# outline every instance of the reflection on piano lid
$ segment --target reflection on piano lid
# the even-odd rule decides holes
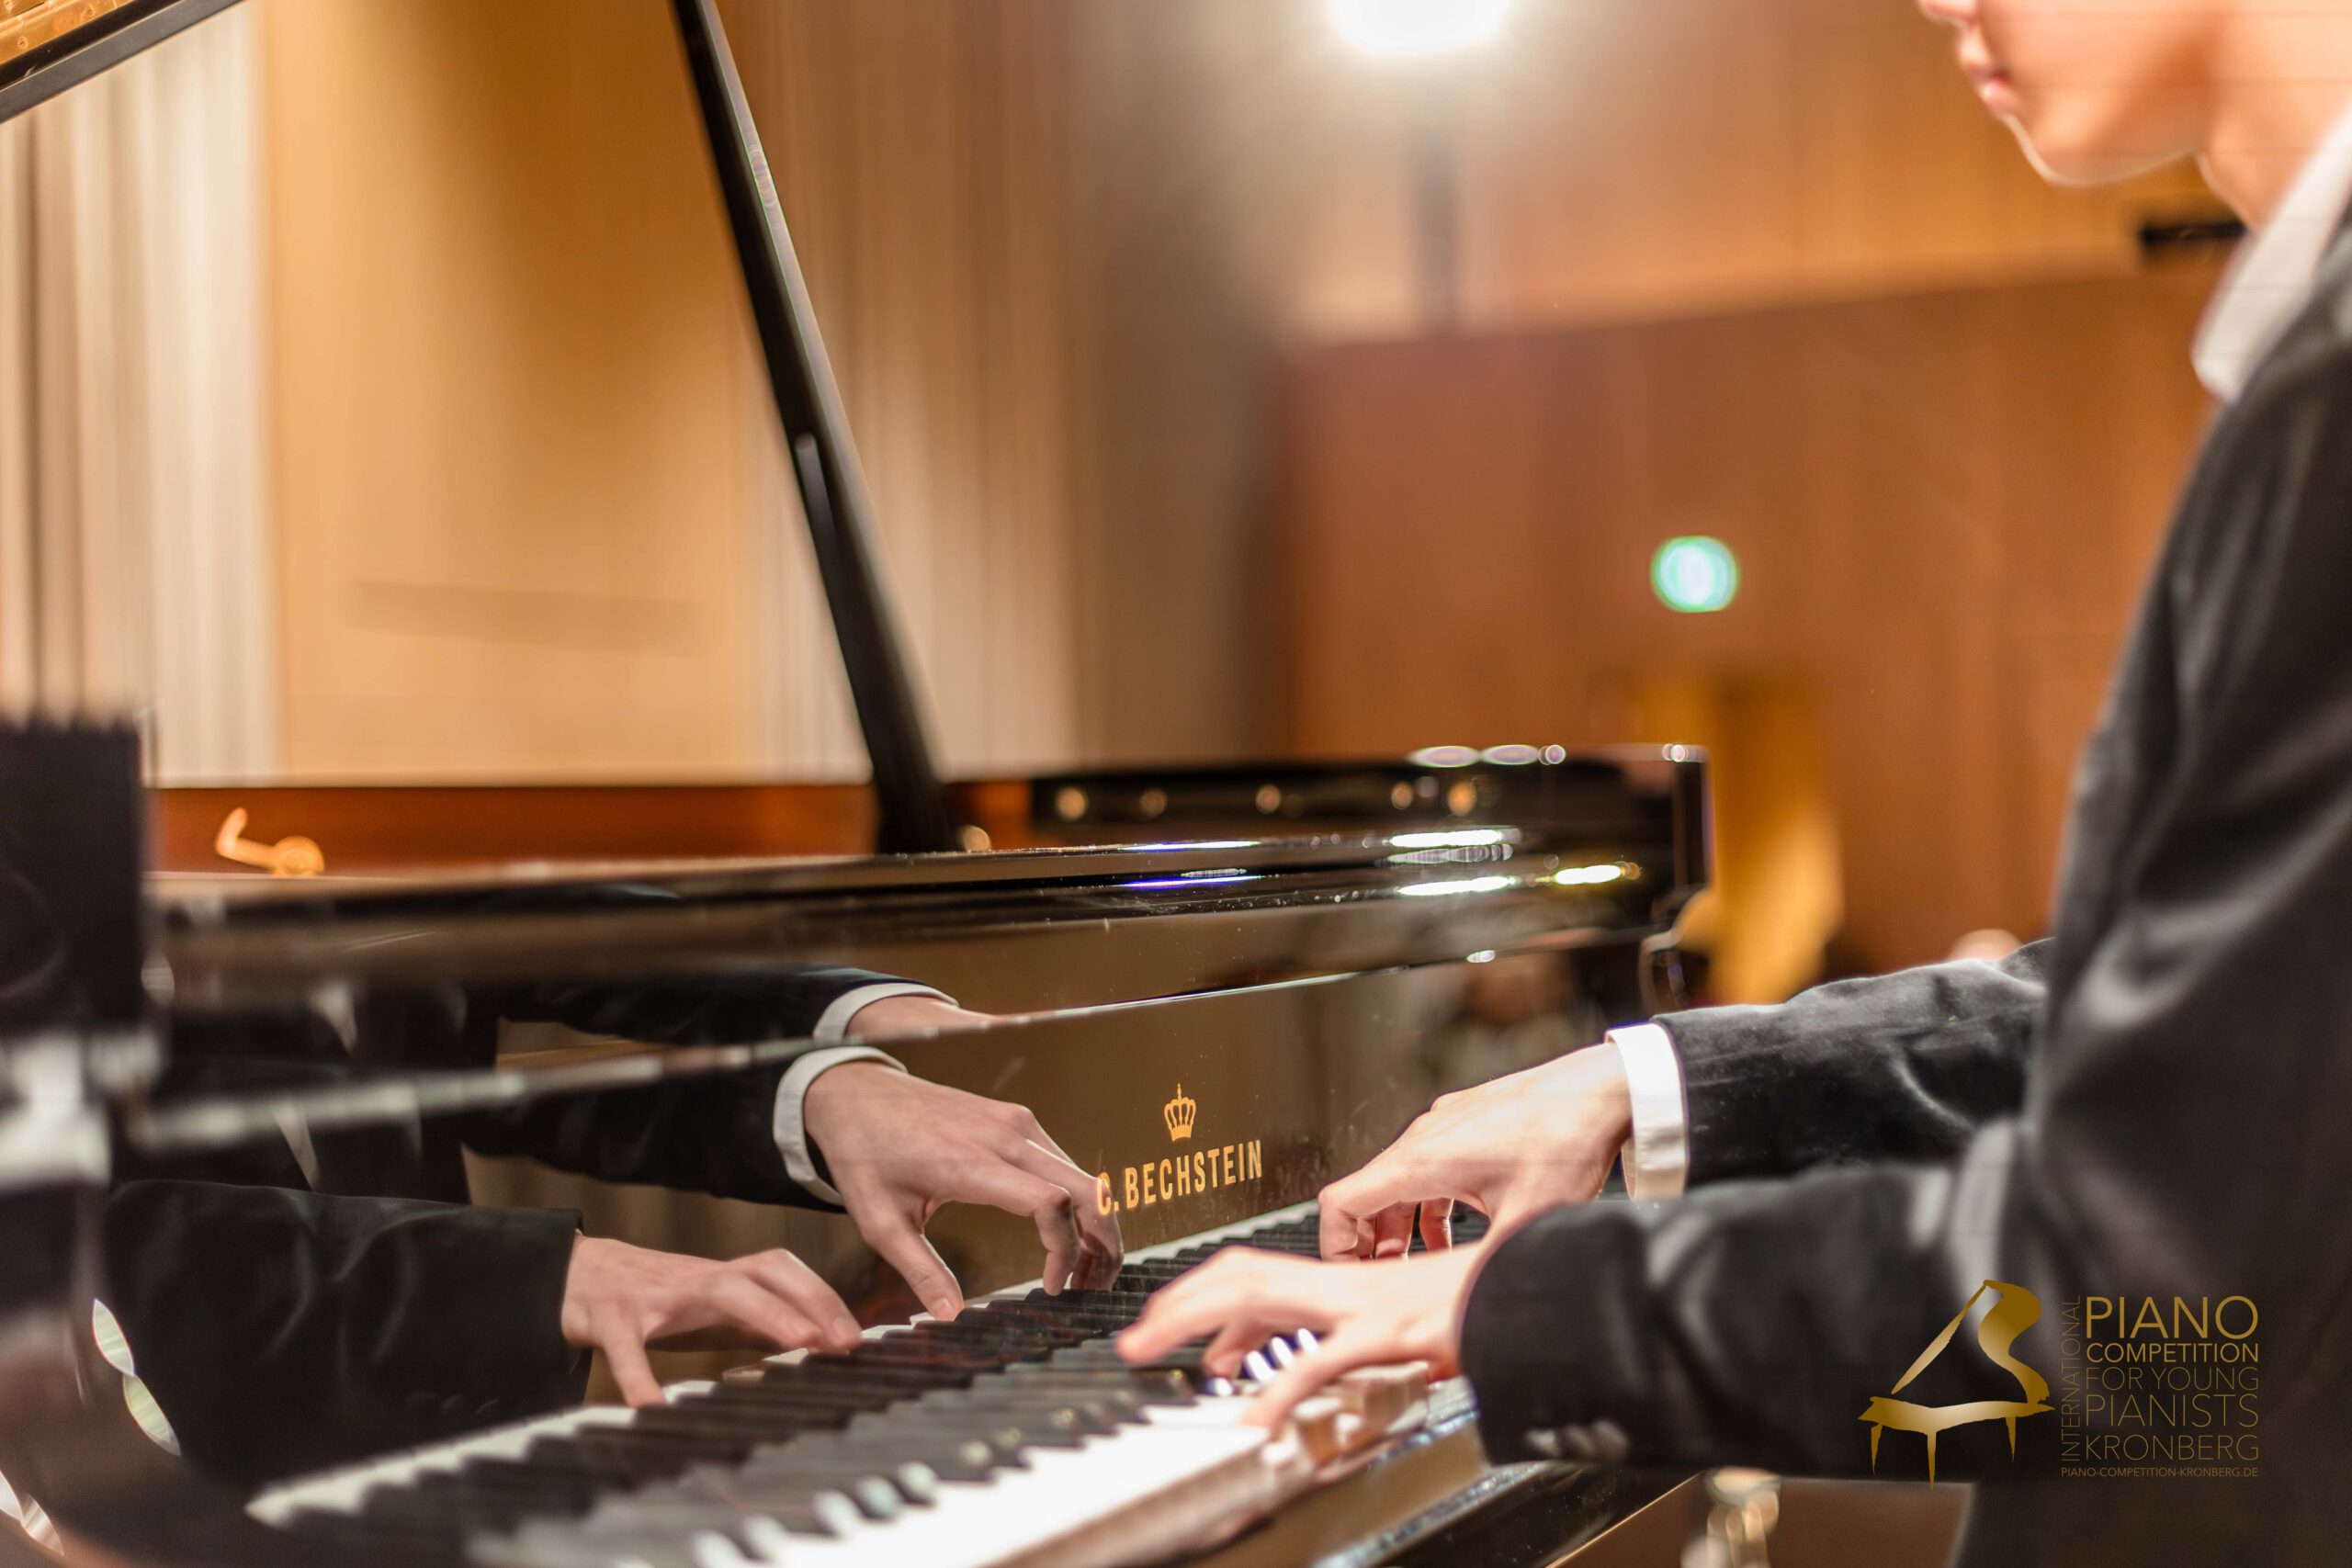
[[[226,8],[235,0],[0,0],[0,120],[4,120],[79,84],[90,76]]]

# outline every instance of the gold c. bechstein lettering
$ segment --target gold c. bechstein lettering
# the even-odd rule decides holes
[[[2038,1321],[2042,1312],[2038,1297],[2022,1287],[1987,1279],[1895,1382],[1888,1396],[1874,1396],[1859,1418],[1871,1425],[1871,1463],[1874,1472],[1881,1435],[1886,1427],[1921,1434],[1926,1439],[1928,1480],[1935,1483],[1937,1435],[1951,1427],[1996,1419],[2006,1422],[2013,1462],[2016,1451],[2016,1425],[2019,1418],[2050,1411],[2048,1382],[2041,1374],[2009,1353],[2016,1339]],[[1996,1298],[1977,1329],[1978,1344],[1987,1358],[2015,1377],[2025,1398],[2020,1401],[1977,1401],[1931,1407],[1890,1397],[1909,1384],[1944,1350],[1973,1305],[1989,1290]]]
[[[1263,1179],[1262,1141],[1251,1139],[1146,1160],[1119,1168],[1116,1177],[1107,1168],[1096,1177],[1096,1206],[1105,1215],[1200,1196],[1216,1189]],[[1178,1086],[1175,1096],[1163,1105],[1162,1113],[1171,1144],[1193,1139],[1200,1106]]]

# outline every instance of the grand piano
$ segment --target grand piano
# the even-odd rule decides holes
[[[1589,1464],[1490,1467],[1478,1450],[1468,1388],[1408,1366],[1360,1373],[1272,1435],[1242,1423],[1256,1382],[1307,1342],[1277,1337],[1229,1383],[1186,1352],[1143,1370],[1116,1364],[1106,1340],[1165,1281],[1223,1247],[1313,1251],[1317,1190],[1374,1154],[1436,1093],[1545,1058],[1677,1000],[1676,919],[1708,875],[1705,760],[1685,750],[1439,749],[1405,759],[941,782],[870,545],[870,502],[713,0],[673,4],[873,769],[870,797],[779,785],[712,791],[142,790],[133,733],[98,715],[0,730],[0,1562],[649,1564],[1551,1562],[1657,1518],[1687,1480]],[[262,1311],[288,1262],[233,1227],[126,1246],[112,1221],[128,1191],[176,1182],[248,1192],[275,1183],[385,1203],[473,1196],[582,1209],[590,1229],[677,1250],[751,1235],[808,1258],[861,1311],[857,1349],[670,1362],[669,1402],[636,1412],[605,1400],[528,1409],[439,1380],[298,1376]],[[1034,1227],[995,1210],[950,1205],[928,1227],[972,1303],[951,1323],[917,1311],[840,1214],[722,1204],[675,1148],[622,1162],[662,1194],[596,1180],[617,1168],[482,1128],[594,1126],[619,1107],[673,1104],[788,1066],[818,1042],[764,1025],[761,998],[791,975],[845,966],[933,985],[981,1017],[974,1026],[887,1043],[913,1075],[1027,1109],[1088,1173],[1124,1252],[1114,1275],[1049,1296]],[[0,115],[14,114],[220,9],[228,0],[11,0],[0,26]],[[251,845],[214,828],[228,806],[316,830],[330,874],[273,877],[213,856],[216,847],[283,871],[317,869],[298,843]],[[547,1303],[469,1301],[450,1320]]]

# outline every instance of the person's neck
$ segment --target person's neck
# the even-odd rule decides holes
[[[2306,11],[2281,26],[2276,13],[2245,19],[2221,52],[2199,161],[2209,186],[2256,230],[2266,225],[2282,205],[2295,179],[2352,102],[2352,6],[2344,20],[2312,25],[2316,19]]]

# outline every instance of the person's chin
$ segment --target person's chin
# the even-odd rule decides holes
[[[2173,155],[2151,152],[2145,146],[2126,147],[2117,139],[2014,113],[2004,119],[2035,169],[2052,184],[2072,186],[2101,186],[2130,179],[2170,162]]]
[[[2042,178],[2056,186],[2110,186],[2164,166],[2188,148],[2159,148],[2148,134],[2127,134],[2104,115],[2088,115],[2083,104],[2035,104],[2014,105],[2001,118]]]

